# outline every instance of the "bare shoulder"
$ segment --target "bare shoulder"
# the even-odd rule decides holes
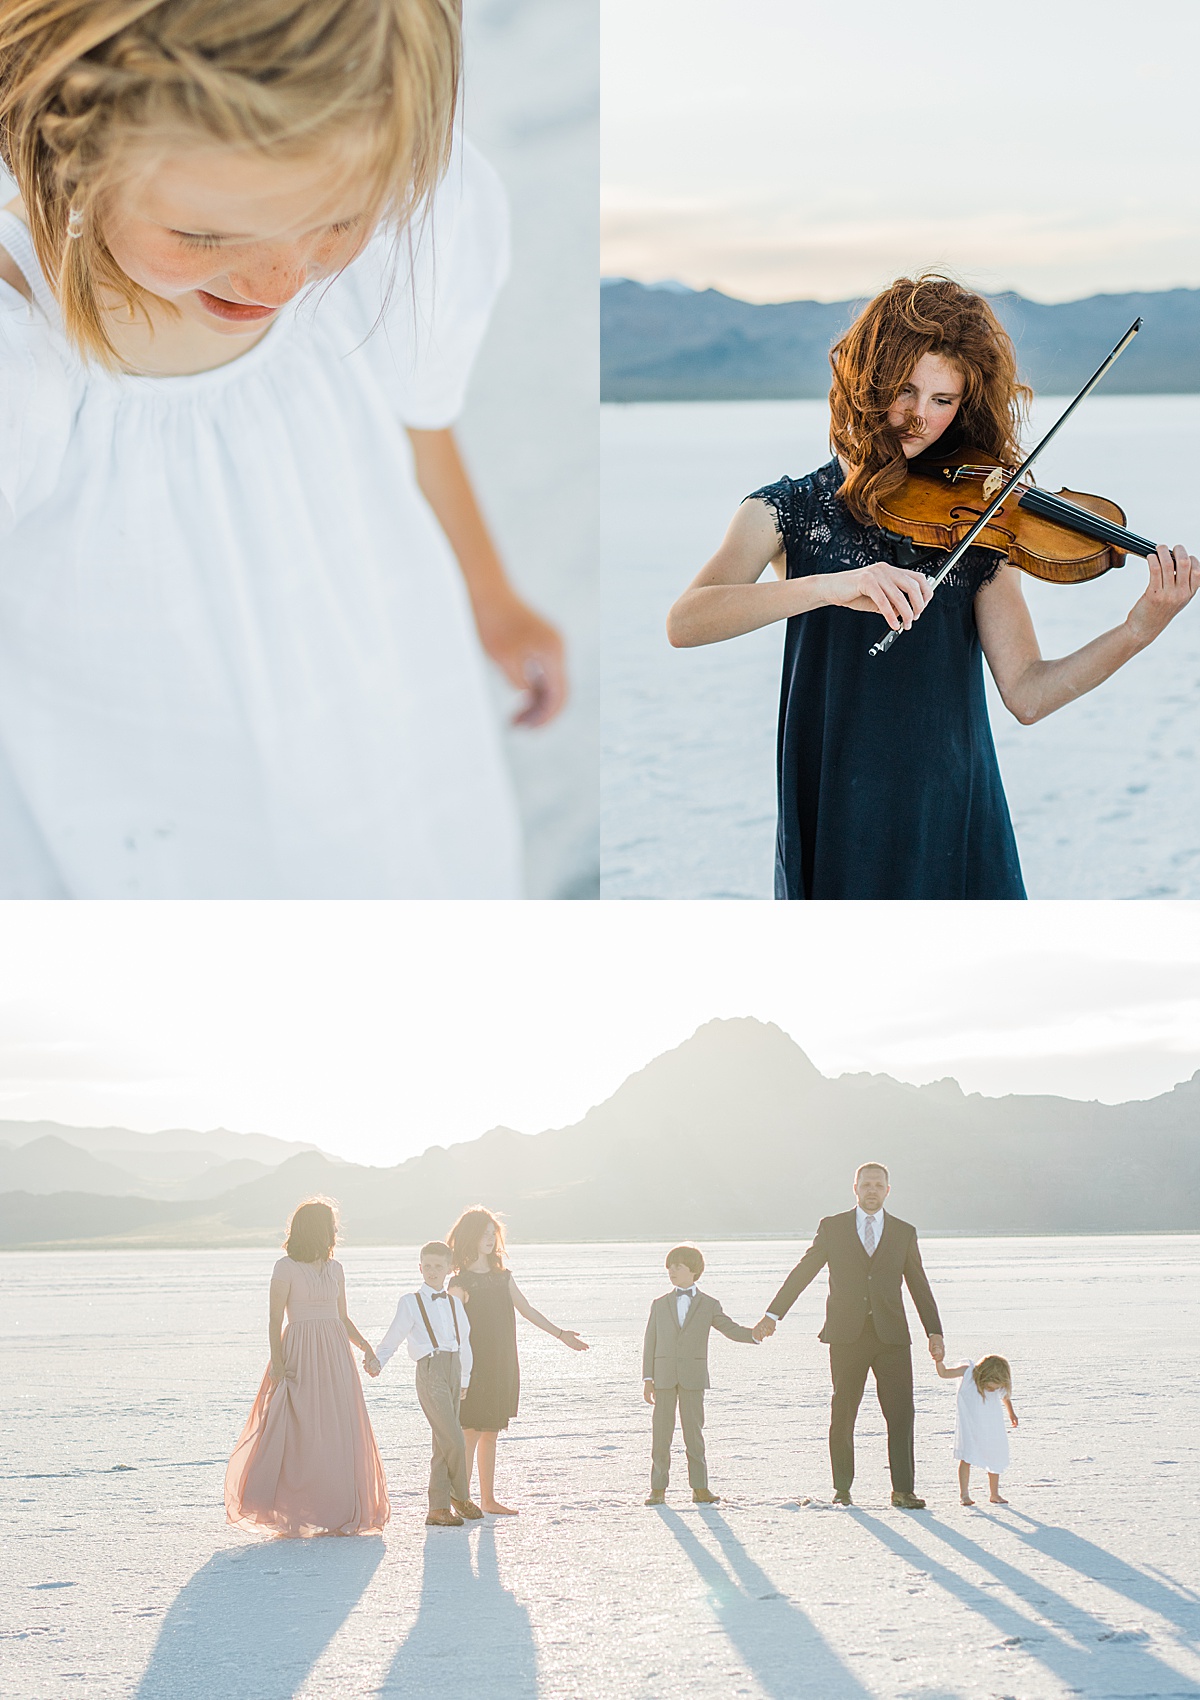
[[[10,286],[27,301],[32,299],[31,290],[25,278],[7,251],[0,244],[0,281]],[[18,198],[7,203],[4,209],[26,222],[22,201]]]

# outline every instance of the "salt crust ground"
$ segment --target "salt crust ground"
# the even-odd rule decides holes
[[[816,401],[602,408],[603,544],[605,593],[602,859],[604,895],[616,898],[770,898],[775,829],[775,732],[783,633],[780,625],[705,649],[671,651],[663,634],[667,607],[714,550],[742,497],[787,472],[797,476],[828,460],[826,407]],[[991,721],[1031,898],[1200,897],[1200,845],[1196,806],[1200,713],[1200,605],[1193,604],[1154,645],[1102,688],[1028,729],[1015,723],[988,682]],[[1116,397],[1099,394],[1074,417],[1037,469],[1043,485],[1103,492],[1121,500],[1134,530],[1200,551],[1200,516],[1185,472],[1200,448],[1200,399],[1188,396]],[[1088,586],[1060,587],[1026,579],[1026,593],[1046,656],[1066,654],[1123,619],[1147,581],[1144,564],[1132,562]],[[1045,429],[1061,406],[1048,400],[1035,409],[1035,428]]]
[[[727,1500],[703,1512],[690,1506],[679,1457],[666,1511],[645,1510],[649,1417],[638,1386],[641,1327],[650,1298],[663,1287],[660,1247],[529,1248],[518,1252],[518,1275],[535,1301],[595,1342],[578,1357],[522,1325],[523,1409],[501,1451],[502,1485],[523,1515],[459,1532],[423,1529],[426,1440],[404,1360],[366,1391],[393,1489],[394,1517],[383,1537],[293,1543],[239,1536],[221,1521],[222,1468],[264,1362],[264,1307],[270,1252],[5,1255],[4,1583],[0,1604],[0,1690],[8,1700],[133,1696],[148,1700],[357,1700],[358,1696],[637,1697],[969,1700],[1200,1696],[1200,1523],[1196,1495],[1200,1236],[1104,1240],[926,1241],[926,1259],[942,1306],[951,1355],[1001,1349],[1014,1362],[1019,1429],[1005,1510],[959,1508],[949,1453],[954,1397],[917,1350],[918,1484],[931,1503],[923,1516],[889,1509],[879,1414],[869,1394],[862,1414],[854,1511],[828,1507],[826,1354],[816,1340],[823,1295],[806,1293],[775,1339],[756,1349],[714,1338],[708,1436],[713,1483]],[[736,1317],[754,1319],[799,1247],[714,1245],[705,1283]],[[346,1251],[351,1314],[377,1339],[410,1268],[410,1252]]]

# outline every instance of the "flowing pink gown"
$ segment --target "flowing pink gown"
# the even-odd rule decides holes
[[[339,1315],[339,1298],[344,1290],[344,1273],[335,1260],[309,1265],[284,1257],[276,1263],[271,1279],[289,1284],[282,1340],[285,1378],[273,1386],[265,1373],[248,1420],[228,1464],[225,1480],[227,1520],[244,1528],[269,1528],[286,1535],[349,1534],[381,1530],[391,1515],[384,1471],[365,1404],[356,1358]]]

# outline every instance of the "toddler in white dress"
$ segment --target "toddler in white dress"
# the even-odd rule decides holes
[[[32,0],[0,18],[0,152],[21,193],[0,216],[0,897],[499,897],[520,895],[521,842],[481,652],[527,693],[521,720],[536,725],[556,713],[566,690],[559,637],[508,585],[450,431],[507,264],[507,212],[498,179],[454,129],[460,65],[458,0],[166,0],[132,9],[122,0]]]
[[[1018,1419],[1012,1404],[1012,1376],[1008,1361],[995,1354],[951,1368],[941,1361],[936,1366],[939,1377],[959,1380],[953,1454],[959,1462],[958,1473],[961,1504],[973,1505],[969,1490],[971,1465],[985,1469],[988,1475],[990,1503],[1007,1504],[1000,1494],[1000,1474],[1009,1464],[1009,1445],[1005,1416],[1016,1428]]]

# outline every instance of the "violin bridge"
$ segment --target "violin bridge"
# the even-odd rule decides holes
[[[1003,467],[997,466],[989,474],[982,485],[982,497],[985,503],[990,502],[999,491],[1005,479],[1006,473]]]

